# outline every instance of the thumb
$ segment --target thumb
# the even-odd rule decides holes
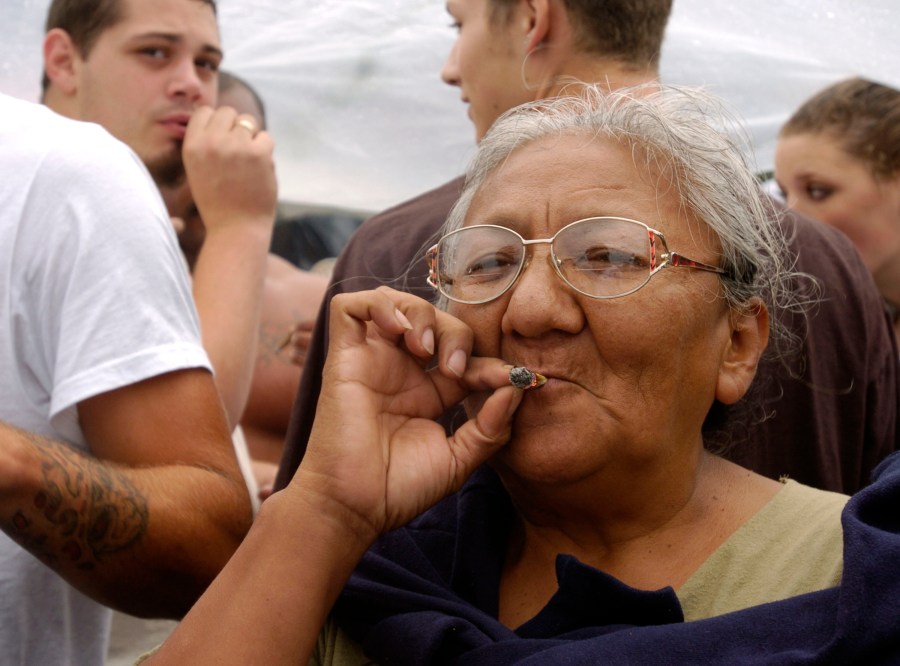
[[[486,399],[476,415],[464,423],[449,440],[455,458],[458,464],[458,472],[462,477],[456,480],[460,483],[479,466],[509,441],[513,417],[524,395],[524,391],[511,386],[505,386],[496,390]]]

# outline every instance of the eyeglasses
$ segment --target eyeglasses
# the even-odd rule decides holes
[[[514,284],[526,265],[526,245],[549,244],[554,268],[563,281],[577,292],[596,299],[612,299],[631,294],[647,284],[652,276],[666,267],[692,268],[722,275],[728,273],[724,269],[693,260],[669,251],[664,235],[641,222],[621,217],[592,217],[573,222],[562,228],[551,238],[527,240],[513,230],[498,225],[475,225],[461,228],[444,236],[427,252],[426,259],[429,265],[428,283],[452,301],[467,304],[486,303],[501,296]]]

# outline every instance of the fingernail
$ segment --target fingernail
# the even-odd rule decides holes
[[[458,377],[462,377],[466,368],[466,355],[464,351],[460,349],[458,349],[453,352],[448,360],[448,368]]]
[[[395,308],[395,317],[400,324],[407,330],[412,330],[413,326],[403,313],[400,310]]]
[[[430,354],[434,354],[434,332],[430,327],[425,329],[421,339],[421,343],[426,350]]]

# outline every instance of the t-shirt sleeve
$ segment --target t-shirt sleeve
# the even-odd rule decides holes
[[[170,371],[194,367],[211,367],[200,342],[198,321],[185,268],[164,205],[149,175],[134,153],[107,135],[99,133],[89,155],[68,150],[61,155],[49,154],[33,182],[27,201],[27,218],[33,222],[17,238],[16,258],[20,258],[22,292],[16,295],[23,329],[14,331],[35,338],[19,342],[30,351],[23,362],[34,364],[24,376],[52,378],[52,385],[39,392],[50,396],[49,414],[55,430],[66,437],[76,422],[75,406],[83,399]]]

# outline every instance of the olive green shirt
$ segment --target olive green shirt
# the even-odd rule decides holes
[[[843,561],[843,537],[840,515],[849,497],[837,493],[819,490],[788,480],[780,492],[714,552],[676,593],[681,603],[686,622],[702,619],[761,604],[836,586],[840,583]]]

